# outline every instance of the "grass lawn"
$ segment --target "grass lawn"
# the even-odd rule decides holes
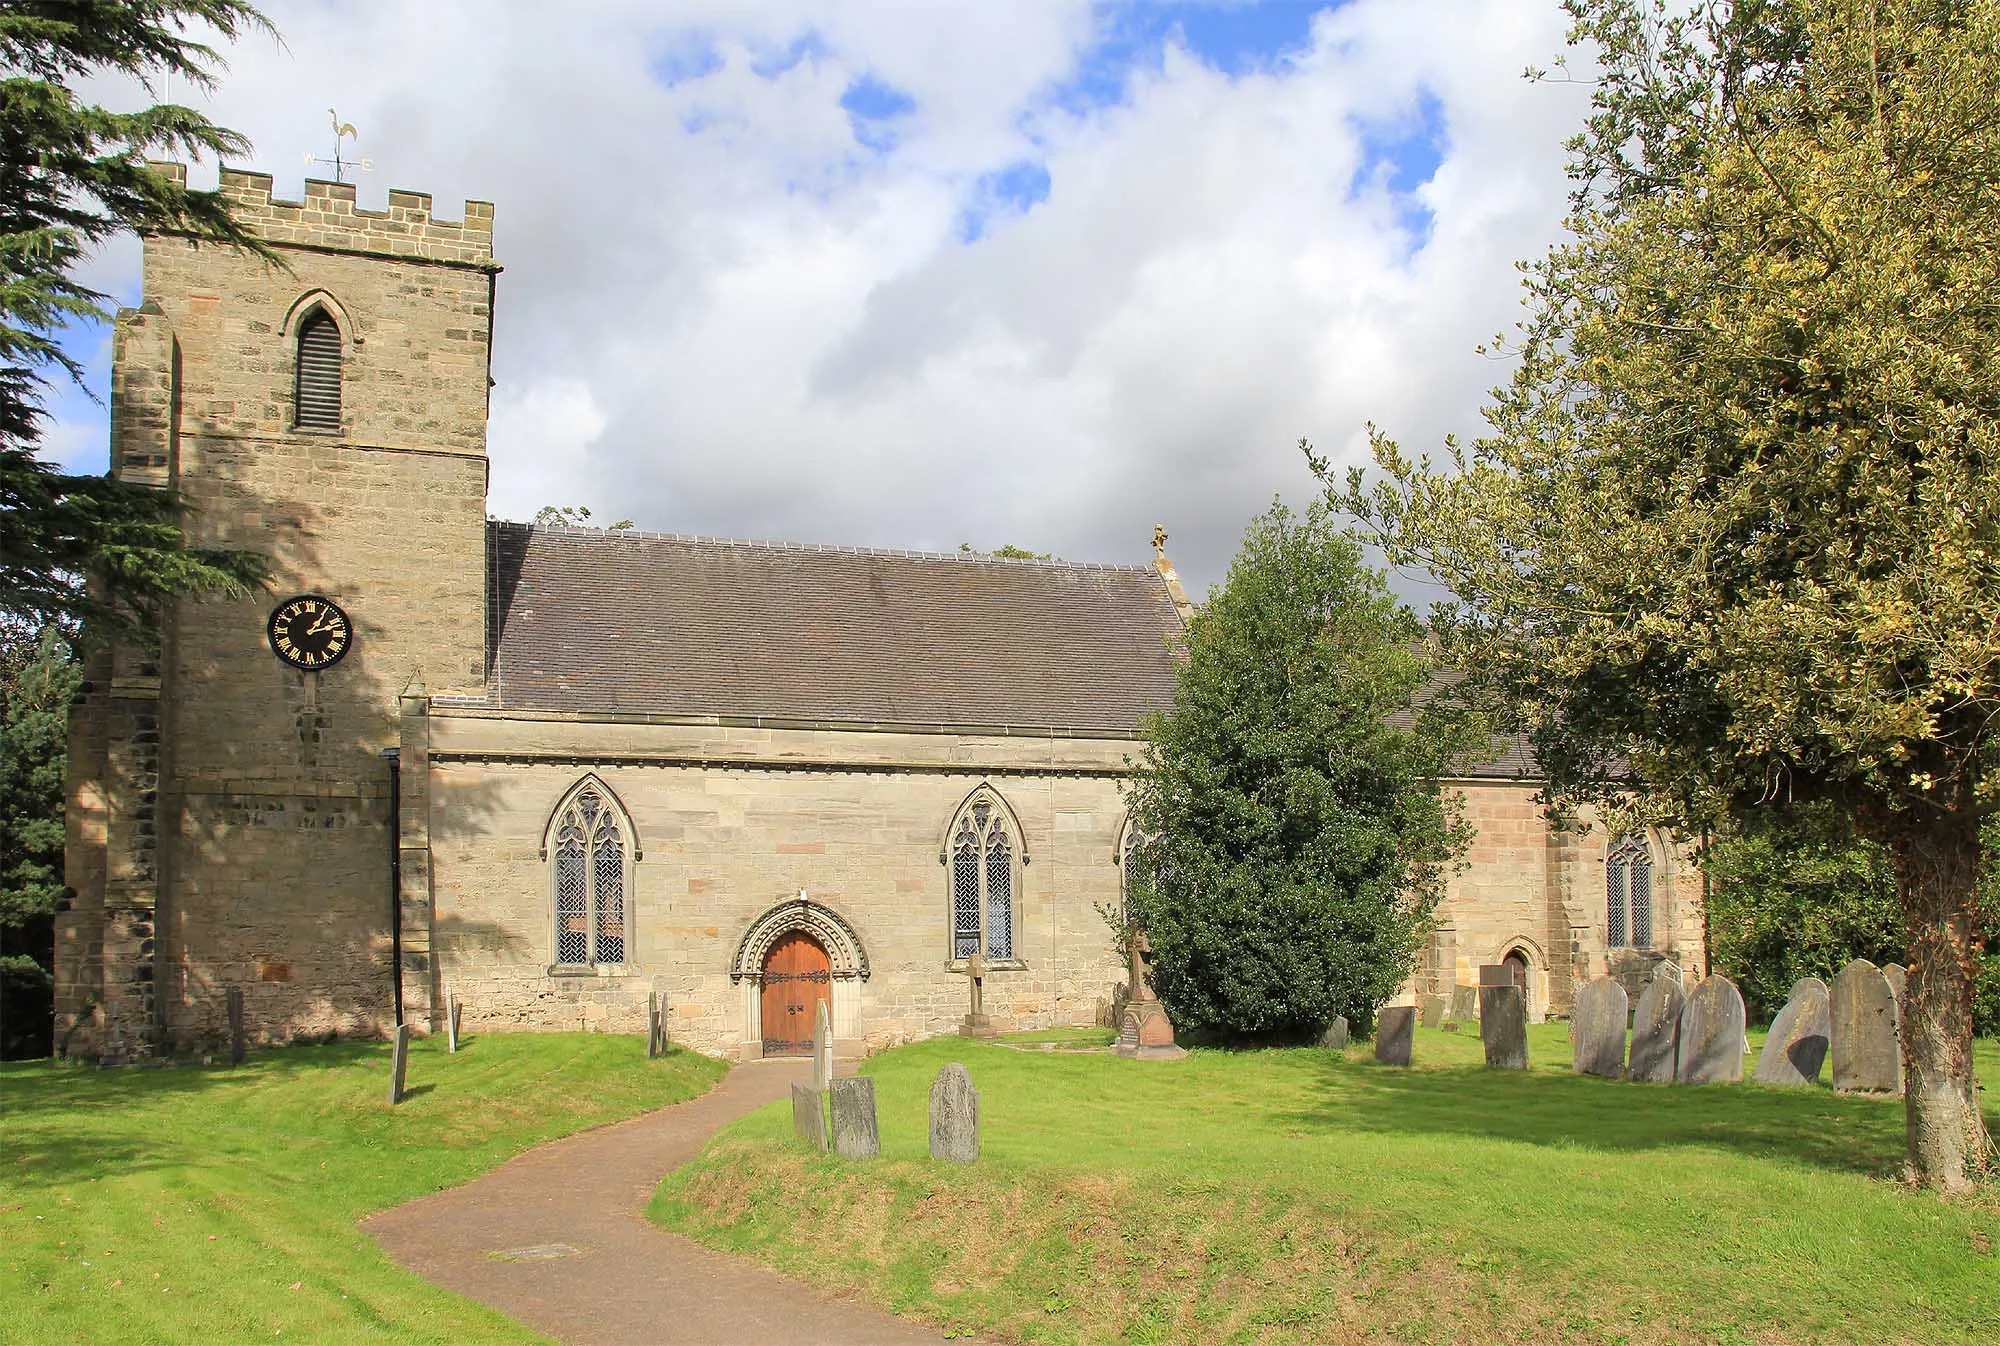
[[[539,1339],[496,1314],[394,1266],[355,1225],[366,1214],[471,1178],[534,1143],[703,1093],[724,1070],[721,1064],[684,1051],[649,1062],[637,1037],[482,1034],[453,1057],[436,1038],[411,1045],[411,1097],[393,1110],[387,1103],[388,1045],[349,1044],[256,1051],[244,1067],[104,1071],[39,1062],[0,1065],[0,1340],[19,1342],[523,1341]]]
[[[955,1039],[919,1044],[872,1059],[885,1158],[860,1165],[811,1154],[789,1138],[789,1108],[764,1109],[723,1132],[698,1161],[667,1179],[651,1208],[656,1221],[823,1285],[853,1287],[873,1302],[947,1325],[1036,1341],[2000,1342],[2000,1192],[1952,1203],[1901,1186],[1902,1103],[1835,1098],[1829,1090],[1648,1086],[1570,1076],[1565,1024],[1531,1027],[1532,1073],[1485,1071],[1477,1035],[1418,1030],[1415,1070],[1377,1067],[1364,1043],[1348,1050],[1197,1051],[1179,1065],[1020,1051]],[[935,1072],[953,1059],[965,1062],[982,1094],[982,1162],[962,1168],[927,1159],[926,1099]],[[1975,1058],[1982,1078],[2000,1078],[2000,1047],[1982,1041]]]

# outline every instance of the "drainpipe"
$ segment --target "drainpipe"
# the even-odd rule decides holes
[[[402,972],[402,931],[400,889],[400,792],[399,747],[382,749],[381,756],[388,764],[389,856],[389,910],[392,947],[391,972],[394,1024],[400,1027],[404,1022],[404,1006]]]

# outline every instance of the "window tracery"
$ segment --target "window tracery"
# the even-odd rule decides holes
[[[984,791],[974,795],[961,811],[952,830],[949,851],[951,883],[951,956],[959,960],[977,953],[992,959],[1014,958],[1014,906],[1016,842],[1008,826],[1006,811],[994,796]]]
[[[1648,949],[1652,944],[1652,908],[1653,860],[1645,838],[1642,834],[1628,834],[1608,848],[1606,863],[1606,943],[1609,948],[1635,947]]]
[[[618,810],[597,782],[589,781],[575,791],[558,813],[551,836],[557,964],[618,964],[626,961],[629,840]]]

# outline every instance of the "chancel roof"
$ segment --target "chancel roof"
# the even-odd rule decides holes
[[[1183,625],[1163,577],[1151,566],[1101,566],[543,527],[489,523],[490,701],[507,709],[946,726],[953,725],[1132,733],[1147,709],[1168,707],[1176,671],[1169,641]]]

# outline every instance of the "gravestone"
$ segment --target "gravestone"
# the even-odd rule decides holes
[[[244,1024],[244,1002],[241,988],[232,986],[226,989],[225,1000],[230,1042],[230,1062],[232,1066],[240,1065],[245,1061],[247,1053]]]
[[[1817,1083],[1831,1043],[1830,990],[1819,978],[1804,978],[1793,984],[1786,1004],[1772,1023],[1753,1078],[1759,1083],[1797,1088]]]
[[[1450,1018],[1464,1024],[1477,1018],[1478,1002],[1477,988],[1469,985],[1455,985],[1453,989],[1451,999]]]
[[[829,1095],[831,1106],[831,1142],[835,1152],[847,1159],[867,1159],[879,1157],[880,1149],[873,1078],[857,1076],[833,1080]]]
[[[1578,990],[1572,1010],[1570,1031],[1573,1041],[1573,1072],[1615,1079],[1624,1076],[1628,1019],[1628,998],[1623,985],[1609,977],[1597,977]]]
[[[1322,1035],[1319,1041],[1320,1046],[1336,1051],[1344,1051],[1350,1043],[1350,1027],[1346,1016],[1338,1016]]]
[[[1675,1073],[1675,1082],[1690,1085],[1742,1082],[1746,1040],[1746,1012],[1740,992],[1728,978],[1712,974],[1699,983],[1686,1001],[1680,1016]]]
[[[1479,987],[1517,985],[1514,965],[1504,962],[1499,964],[1481,965],[1479,969],[1480,978]]]
[[[1672,1083],[1675,1078],[1680,1021],[1685,1001],[1679,981],[1672,977],[1654,976],[1641,995],[1633,1019],[1627,1077],[1635,1082]]]
[[[792,1112],[795,1136],[808,1142],[816,1151],[824,1152],[828,1145],[822,1092],[794,1083],[791,1087]]]
[[[1188,1053],[1176,1043],[1174,1029],[1165,1007],[1157,998],[1145,975],[1145,959],[1152,948],[1142,929],[1134,925],[1127,936],[1128,980],[1124,1007],[1121,1013],[1118,1036],[1112,1052],[1121,1057],[1152,1060],[1181,1060]]]
[[[1898,1026],[1900,1027],[1902,1006],[1904,1002],[1907,983],[1907,970],[1903,965],[1891,963],[1882,968],[1883,974],[1889,981],[1896,1005]]]
[[[1482,986],[1479,991],[1481,1036],[1488,1068],[1525,1070],[1529,1067],[1526,1033],[1526,1004],[1524,992],[1517,985]]]
[[[1410,1066],[1416,1013],[1414,1006],[1387,1006],[1380,1011],[1376,1027],[1374,1047],[1375,1059],[1380,1063],[1399,1066]]]
[[[1831,1050],[1834,1089],[1840,1094],[1895,1094],[1902,1090],[1896,999],[1890,980],[1868,960],[1856,959],[1838,972],[1830,988]]]
[[[964,1065],[955,1062],[941,1070],[930,1092],[929,1111],[929,1145],[932,1158],[968,1164],[977,1160],[980,1146],[979,1119],[979,1096]]]
[[[668,1041],[666,1022],[668,1008],[659,992],[651,992],[648,998],[648,1039],[647,1054],[650,1059],[667,1055]]]
[[[1420,1005],[1422,1026],[1428,1029],[1438,1029],[1444,1021],[1449,1002],[1444,997],[1436,995],[1426,995],[1421,998]]]
[[[448,1053],[455,1054],[459,1048],[460,1042],[462,1003],[453,991],[447,998],[447,1023]]]
[[[406,1023],[397,1025],[394,1033],[389,1101],[391,1105],[399,1104],[405,1097],[407,1059],[410,1036],[410,1028]]]
[[[826,1001],[819,1001],[816,1008],[813,1044],[813,1090],[823,1092],[829,1088],[834,1074],[833,1043]]]

